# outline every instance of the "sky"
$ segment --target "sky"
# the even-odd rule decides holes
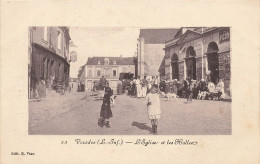
[[[78,73],[79,68],[87,62],[88,57],[100,56],[105,57],[118,57],[122,54],[123,57],[133,57],[137,49],[137,37],[138,39],[140,28],[116,27],[70,27],[70,36],[72,41],[76,47],[70,47],[70,51],[77,51],[77,62],[71,62],[70,71],[70,77],[76,78]]]

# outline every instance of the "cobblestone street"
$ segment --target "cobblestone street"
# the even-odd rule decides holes
[[[38,100],[36,100],[29,102],[29,126],[32,127],[43,122],[52,118],[62,113],[64,113],[74,108],[83,102],[79,101],[82,98],[86,95],[86,93],[73,91],[70,93],[66,93],[65,95],[61,95],[57,93],[51,93],[45,98]]]
[[[146,112],[145,99],[138,99],[125,95],[119,95],[116,99],[116,106],[112,107],[113,117],[111,120],[112,125],[111,128],[99,127],[98,122],[100,109],[102,102],[101,100],[96,101],[89,91],[85,92],[75,92],[62,96],[58,96],[50,100],[46,99],[39,102],[29,102],[30,113],[29,120],[29,134],[50,135],[150,135],[151,125]],[[161,104],[162,116],[159,122],[158,131],[160,135],[226,135],[231,134],[231,103],[229,102],[202,100],[193,100],[193,104],[186,104],[186,99],[179,99],[179,101],[166,101],[165,99],[161,99]]]

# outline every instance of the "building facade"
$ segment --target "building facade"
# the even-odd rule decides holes
[[[70,62],[69,51],[69,43],[71,39],[70,36],[68,27],[39,27],[33,26],[35,27],[29,27],[29,97],[34,99],[36,87],[42,82],[46,83],[47,89],[52,85],[59,82],[67,84],[69,83]]]
[[[173,39],[178,29],[140,29],[140,32],[137,45],[137,57],[138,63],[137,70],[137,74],[142,78],[145,76],[158,76],[160,75],[158,71],[165,54],[164,50],[163,50],[165,46],[165,42],[171,39]]]
[[[103,76],[108,80],[109,84],[109,85],[112,89],[116,89],[119,78],[120,73],[131,73],[135,74],[136,62],[136,58],[134,57],[91,57],[93,58],[88,58],[88,60],[86,64],[82,68],[80,72],[79,79],[84,79],[85,77],[85,82],[84,82],[86,89],[91,90],[93,86],[94,81],[98,81]]]
[[[167,78],[180,80],[181,83],[186,79],[190,78],[195,80],[206,79],[210,69],[211,75],[211,82],[217,83],[219,79],[224,79],[225,87],[225,92],[231,95],[230,81],[231,75],[230,68],[230,54],[231,50],[230,43],[230,27],[198,27],[196,28],[180,28],[173,39],[166,42],[165,49],[165,59],[164,63],[165,75]]]

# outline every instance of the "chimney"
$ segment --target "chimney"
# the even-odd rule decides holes
[[[122,59],[122,54],[120,56]]]

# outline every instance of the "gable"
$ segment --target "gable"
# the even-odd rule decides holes
[[[200,37],[200,34],[189,30],[185,32],[185,33],[178,42],[178,44],[181,44],[186,42]]]

